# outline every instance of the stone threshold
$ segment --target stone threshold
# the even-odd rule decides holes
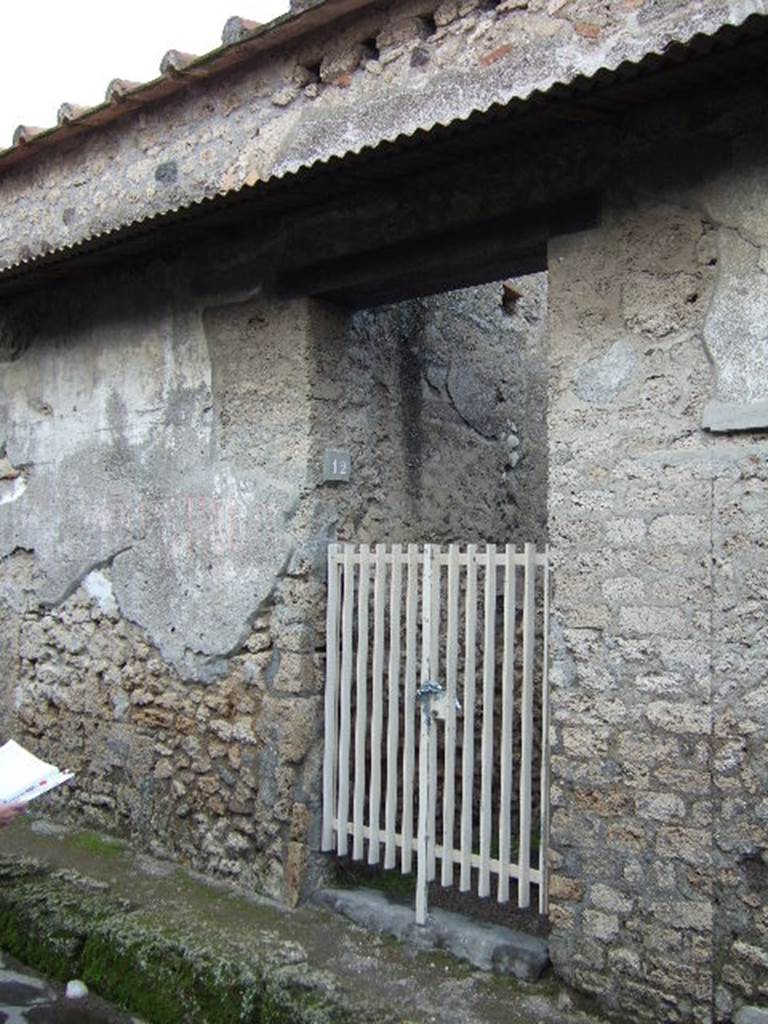
[[[147,857],[112,837],[70,829],[40,819],[18,821],[0,833],[0,949],[54,979],[81,978],[93,991],[151,1024],[359,1024],[563,1024],[604,1024],[593,1003],[583,1000],[548,973],[538,984],[523,984],[515,978],[480,970],[438,949],[414,949],[415,943],[373,933],[319,905],[305,905],[293,910],[195,875],[171,863]],[[485,956],[500,965],[507,953],[501,945],[487,946]]]
[[[546,940],[499,925],[476,921],[451,911],[436,909],[429,914],[425,926],[416,924],[414,910],[408,906],[393,902],[381,893],[362,888],[351,890],[329,889],[319,890],[314,901],[372,931],[387,934],[413,947],[423,950],[443,950],[481,970],[503,975],[511,975],[525,982],[537,981],[550,964]]]

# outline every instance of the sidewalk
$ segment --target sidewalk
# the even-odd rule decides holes
[[[370,1024],[602,1024],[599,1016],[577,1008],[578,999],[550,977],[532,986],[481,972],[442,953],[416,952],[387,937],[372,934],[325,909],[309,906],[292,911],[198,878],[174,866],[133,852],[125,845],[93,833],[71,832],[40,820],[17,822],[0,835],[0,948],[55,979],[81,978],[92,990],[153,1024],[353,1024]]]

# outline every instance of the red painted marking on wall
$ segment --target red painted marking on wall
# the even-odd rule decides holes
[[[507,43],[500,46],[482,57],[480,62],[482,66],[487,66],[498,61],[509,53],[513,48],[512,44]]]

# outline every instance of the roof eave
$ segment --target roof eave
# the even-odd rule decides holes
[[[102,127],[149,105],[168,98],[182,91],[195,81],[230,71],[251,60],[255,56],[285,45],[330,25],[348,15],[375,5],[375,0],[309,0],[299,11],[291,11],[256,29],[240,40],[218,47],[195,59],[182,69],[163,74],[114,99],[89,108],[62,124],[53,125],[14,145],[0,151],[0,173],[22,162],[32,160],[44,152],[62,145],[93,129]]]

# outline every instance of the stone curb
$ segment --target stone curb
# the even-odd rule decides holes
[[[128,900],[111,896],[106,885],[69,870],[52,870],[38,861],[0,856],[0,946],[22,962],[63,981],[76,976],[101,995],[156,1024],[350,1024],[359,1019],[328,974],[309,966],[296,945],[273,934],[265,936],[255,950],[235,941],[230,947],[194,930],[185,931],[176,921],[171,929],[150,910],[136,908]],[[373,1024],[391,1024],[391,1019],[373,1012],[366,1017]]]

